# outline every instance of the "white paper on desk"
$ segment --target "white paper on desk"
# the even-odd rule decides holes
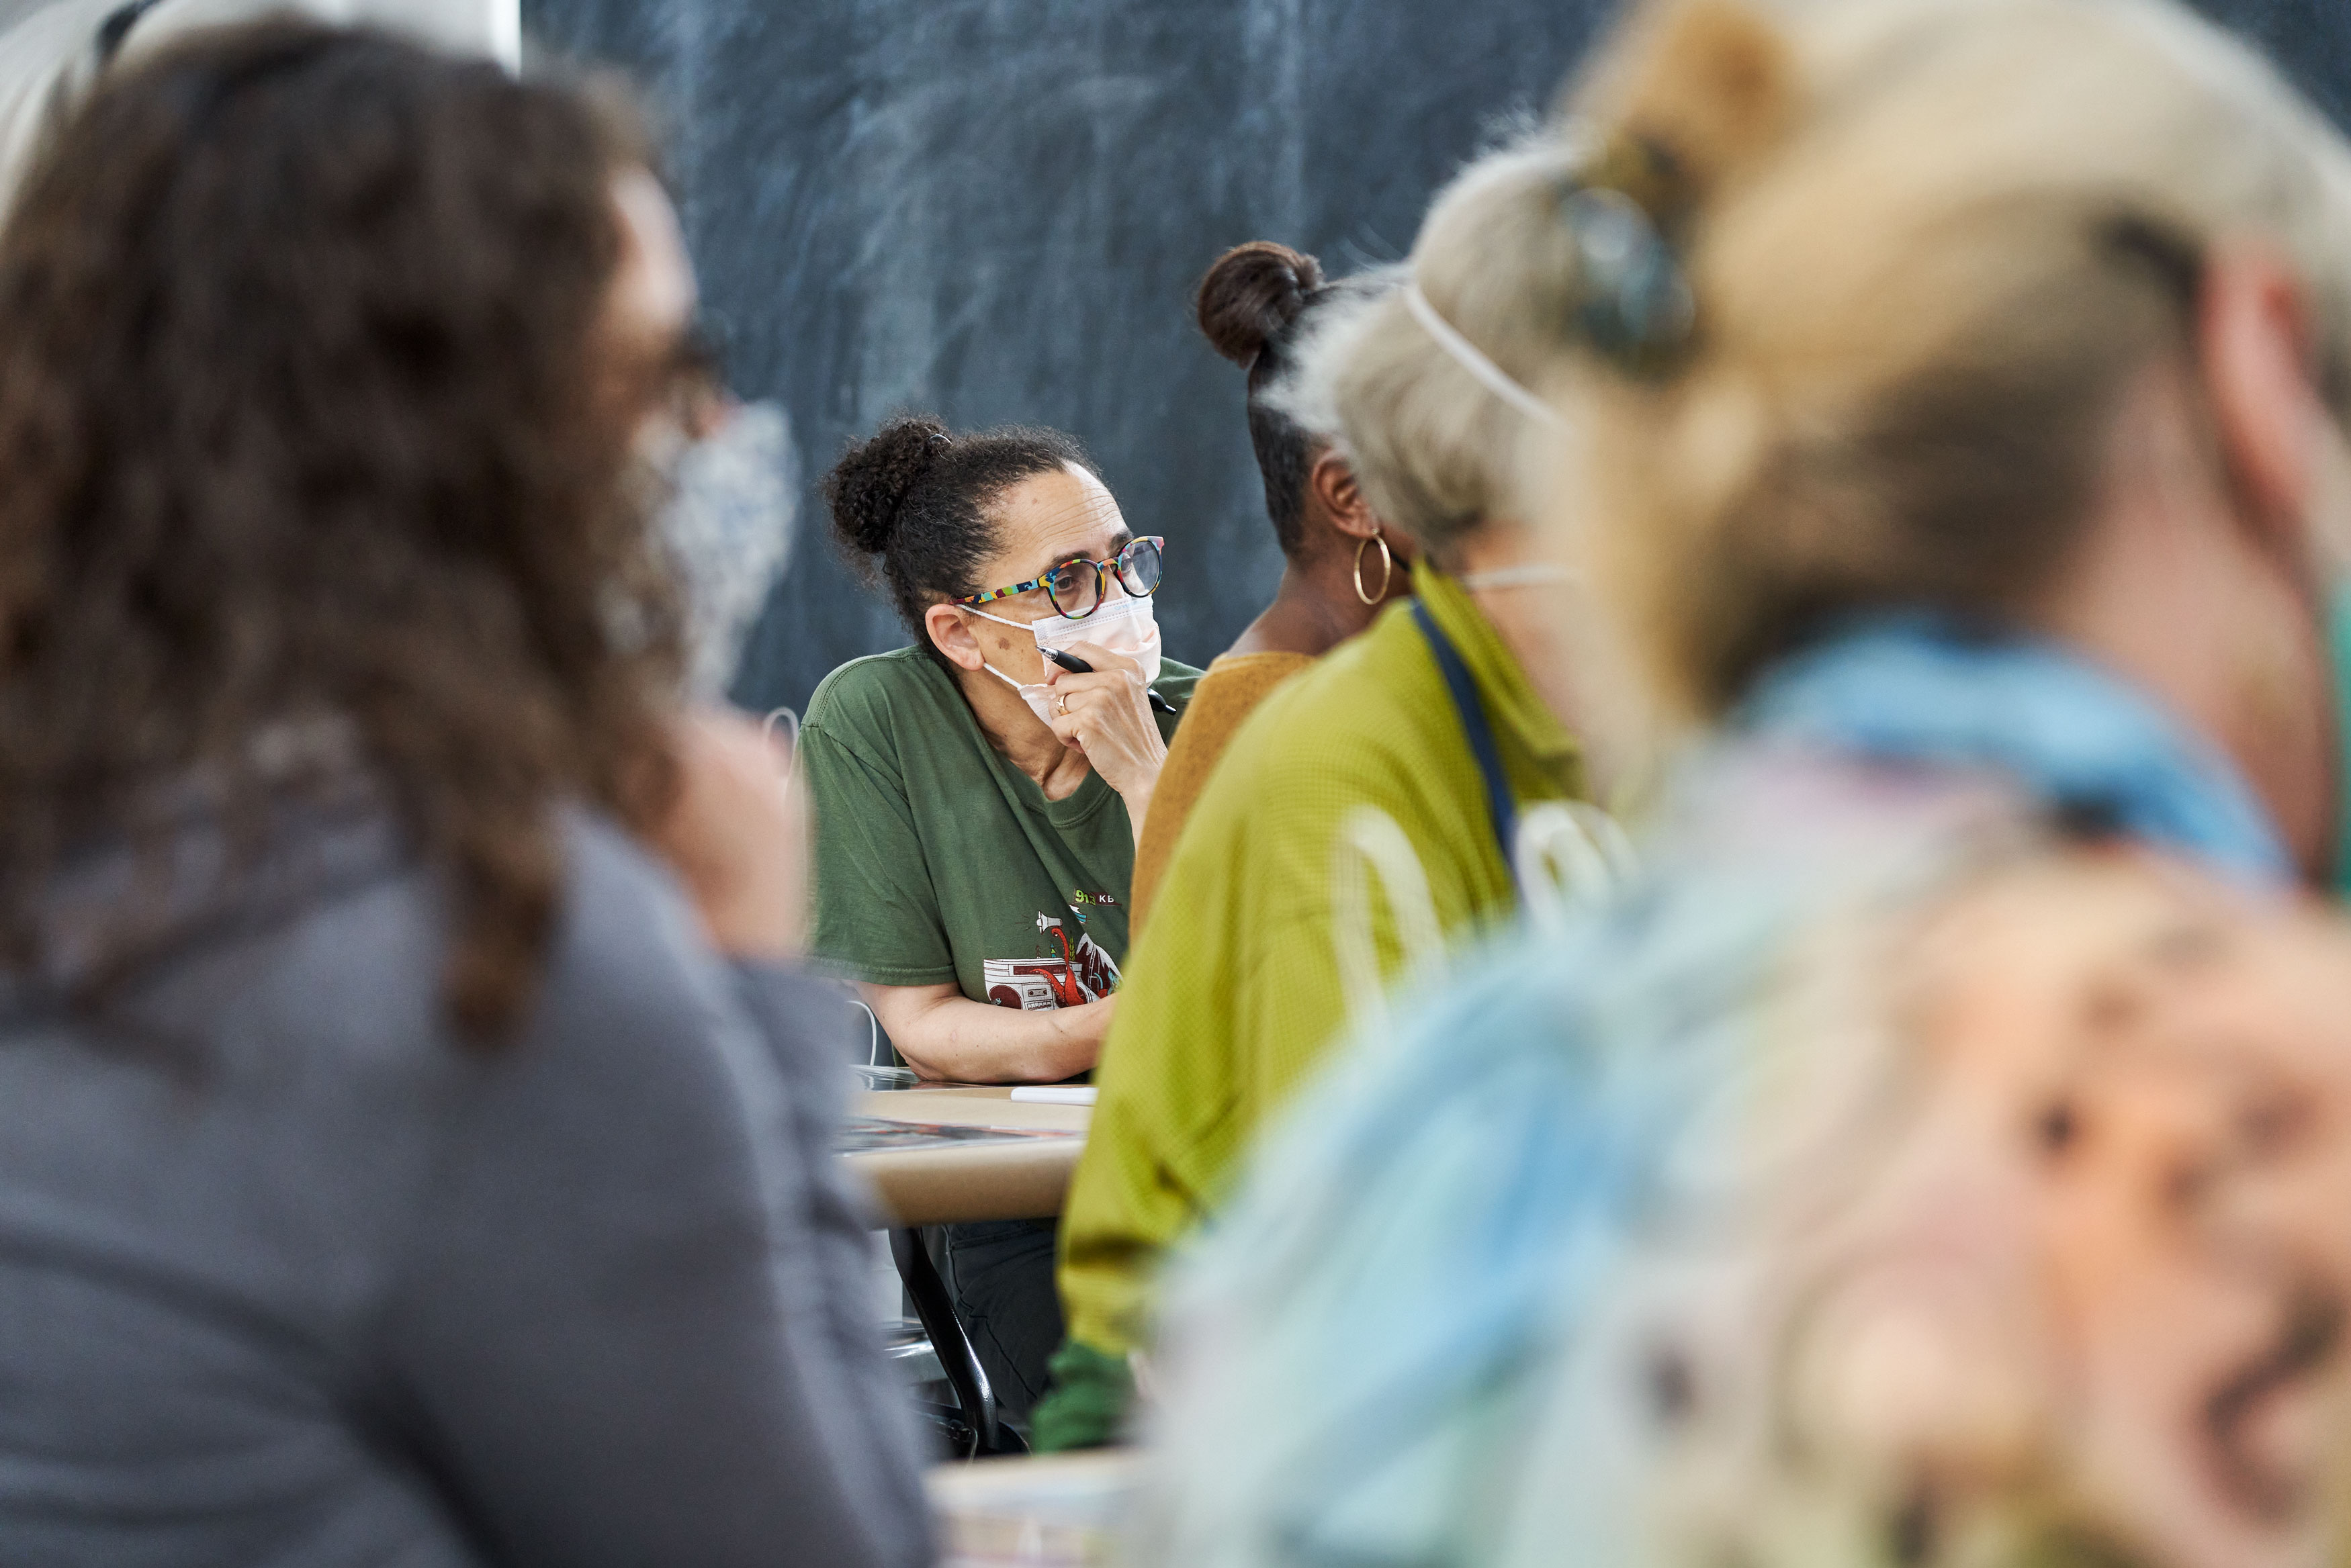
[[[1013,1102],[1075,1106],[1092,1106],[1096,1103],[1098,1091],[1093,1085],[1025,1085],[1012,1088],[1009,1097]]]
[[[1136,1490],[1141,1458],[1133,1449],[1106,1450],[936,1466],[926,1476],[926,1484],[946,1545],[945,1568],[1019,1563],[1046,1568],[1088,1568],[1109,1561],[1114,1535]]]

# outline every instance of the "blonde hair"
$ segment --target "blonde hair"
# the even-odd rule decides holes
[[[2351,392],[2351,158],[2338,137],[2247,48],[2166,0],[1836,0],[1773,16],[1729,0],[1675,0],[1640,12],[1571,102],[1578,121],[1609,149],[1639,148],[1674,175],[1665,192],[1636,192],[1676,238],[1697,307],[1697,331],[1675,366],[1646,377],[1590,351],[1567,357],[1562,400],[1585,445],[1562,505],[1593,543],[1598,577],[1667,709],[1703,718],[1729,705],[1761,668],[1836,617],[1876,604],[1929,605],[1998,617],[2046,581],[2087,514],[2105,431],[2126,380],[2158,357],[2189,352],[2201,259],[2218,237],[2250,232],[2282,248],[2309,287],[2323,392],[2341,418]]]
[[[1530,417],[1480,383],[1414,316],[1401,288],[1385,288],[1329,309],[1297,350],[1296,368],[1270,397],[1301,427],[1335,439],[1378,516],[1438,554],[1489,518],[1524,515],[1519,478]],[[1469,164],[1435,197],[1406,265],[1412,280],[1438,316],[1510,377],[1527,383],[1545,369],[1552,339],[1528,324],[1550,320],[1566,296],[1565,282],[1572,273],[1573,238],[1559,221],[1560,206],[1584,159],[1574,139],[1547,130],[1530,134]]]

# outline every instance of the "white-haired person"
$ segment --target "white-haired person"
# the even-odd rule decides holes
[[[1347,983],[1331,867],[1366,811],[1384,815],[1416,864],[1437,934],[1423,946],[1507,924],[1518,910],[1517,824],[1530,808],[1586,793],[1573,594],[1528,524],[1518,474],[1559,436],[1557,418],[1524,384],[1544,364],[1541,341],[1514,330],[1562,259],[1567,237],[1539,219],[1543,195],[1574,169],[1572,146],[1541,134],[1478,161],[1438,195],[1415,244],[1408,275],[1319,306],[1280,384],[1259,394],[1302,430],[1332,432],[1376,528],[1364,570],[1365,596],[1385,597],[1392,556],[1411,555],[1415,595],[1267,696],[1234,734],[1171,851],[1097,1071],[1101,1097],[1062,1221],[1060,1282],[1069,1334],[1035,1433],[1046,1448],[1100,1444],[1121,1430],[1134,1351],[1148,1349],[1155,1273],[1162,1255],[1215,1210],[1258,1127],[1316,1067],[1365,991],[1403,972],[1408,956],[1388,903],[1374,898],[1370,941],[1380,977]],[[1423,905],[1414,890],[1391,888],[1412,909]]]
[[[2351,1243],[2344,930],[2311,907],[2343,867],[2347,641],[2335,633],[2351,523],[2351,152],[2253,55],[2168,0],[1844,0],[1796,11],[1680,0],[1638,10],[1573,99],[1586,155],[1547,203],[1577,254],[1509,331],[1560,343],[1550,387],[1583,439],[1555,489],[1656,703],[1696,730],[1653,828],[1649,870],[1604,909],[1487,954],[1299,1103],[1169,1302],[1161,1455],[1137,1555],[1187,1565],[1367,1563],[2277,1565],[2339,1562]]]

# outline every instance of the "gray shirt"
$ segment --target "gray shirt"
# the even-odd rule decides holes
[[[0,1563],[45,1564],[560,1565],[918,1564],[930,1551],[910,1431],[874,1341],[862,1212],[828,1151],[845,1077],[844,1004],[789,972],[715,957],[672,880],[614,826],[580,814],[566,821],[567,888],[542,992],[521,1035],[496,1050],[455,1042],[440,1018],[443,903],[377,816],[350,813],[300,831],[224,895],[156,922],[149,959],[99,1012],[60,1004],[54,983],[0,988]]]

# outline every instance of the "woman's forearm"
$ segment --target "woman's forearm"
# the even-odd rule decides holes
[[[1145,820],[1157,779],[1155,772],[1145,784],[1123,792],[1122,797],[1129,816],[1132,832],[1138,848],[1141,844]]]
[[[1114,997],[1081,1006],[1023,1012],[970,1001],[953,985],[900,987],[861,984],[858,989],[905,1062],[925,1078],[978,1083],[1058,1082],[1092,1067],[1113,1011]]]

